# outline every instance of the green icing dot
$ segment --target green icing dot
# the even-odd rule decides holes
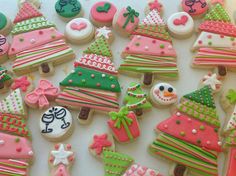
[[[201,142],[200,138],[199,140],[198,138],[197,143],[200,144]]]
[[[181,131],[180,134],[181,136],[185,136],[185,132]]]
[[[202,124],[200,127],[200,130],[205,130],[205,128]]]
[[[136,46],[140,46],[140,43],[135,43]]]
[[[233,37],[231,37],[230,40],[233,41],[236,39]]]
[[[212,43],[213,42],[208,42],[208,46],[209,44],[211,47]]]
[[[165,46],[164,44],[160,44],[160,48],[162,49],[166,47]]]
[[[214,131],[217,132],[218,132],[218,128],[215,128]]]
[[[6,16],[2,13],[0,11],[0,30],[4,28],[7,24],[7,20]]]
[[[15,141],[16,143],[20,142],[20,138],[16,138]]]
[[[180,124],[181,123],[180,120],[176,120],[176,124]]]
[[[81,5],[79,1],[77,0],[72,0],[68,1],[62,0],[58,0],[55,5],[55,9],[58,14],[63,17],[67,18],[71,18],[76,16],[80,13],[81,9]]]

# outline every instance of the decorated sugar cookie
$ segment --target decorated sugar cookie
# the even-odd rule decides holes
[[[139,164],[134,164],[121,176],[140,176],[140,174],[143,174],[143,176],[162,176],[159,171],[143,166],[142,166]]]
[[[61,17],[66,20],[77,17],[82,15],[82,8],[81,3],[77,0],[57,0],[56,4],[55,5],[55,9],[58,15]]]
[[[100,37],[102,36],[110,43],[112,43],[113,39],[114,41],[114,36],[112,32],[111,28],[109,28],[105,26],[102,27],[98,28],[97,28],[95,32],[95,39]]]
[[[3,36],[7,36],[10,32],[12,27],[12,23],[10,19],[2,13],[0,11],[0,34],[5,35]]]
[[[124,35],[122,36],[127,36],[132,33],[137,26],[139,22],[139,13],[135,11],[132,7],[128,6],[127,8],[123,8],[119,11],[117,11],[114,17],[113,22],[113,28],[119,32],[119,34]]]
[[[14,90],[15,90],[19,88],[23,93],[28,93],[33,90],[34,87],[32,79],[28,76],[21,76],[23,77],[15,78],[13,80],[13,84],[12,82],[11,89]]]
[[[94,30],[95,30],[92,24],[87,19],[83,18],[78,18],[71,20],[66,26],[65,31],[65,35],[68,40],[72,43],[78,44],[82,44],[88,42],[92,40],[94,36]]]
[[[107,26],[111,26],[112,24],[113,18],[117,10],[115,6],[115,5],[110,2],[106,1],[100,1],[96,3],[95,3],[92,7],[90,11],[90,19],[95,26],[100,26],[98,27]]]
[[[70,144],[56,144],[54,148],[55,149],[50,152],[49,160],[49,164],[51,168],[51,171],[50,176],[70,176],[70,172],[71,166],[72,166],[75,159],[75,153],[70,149],[72,148]]]
[[[207,12],[208,8],[209,8],[206,0],[182,0],[181,6],[182,6],[183,11],[184,11],[193,17],[201,17]]]
[[[0,66],[0,93],[4,93],[8,91],[10,86],[11,86],[13,80],[11,75],[9,71],[3,67]]]
[[[159,107],[169,106],[170,105],[174,104],[178,101],[177,92],[175,88],[171,85],[167,83],[159,83],[155,85],[154,85],[151,90],[150,93],[150,98],[153,104]]]
[[[18,7],[21,8],[24,3],[27,2],[31,3],[32,4],[37,8],[39,9],[41,6],[41,0],[18,0]]]
[[[102,158],[103,149],[105,148],[111,150],[111,151],[115,151],[115,146],[114,141],[112,135],[105,133],[104,134],[96,135],[93,136],[93,139],[90,145],[89,144],[89,149],[90,153],[96,157],[101,158]]]
[[[10,46],[8,42],[7,41],[6,37],[2,35],[0,35],[0,63],[2,63],[8,60],[8,51]]]
[[[40,120],[40,130],[42,135],[46,138],[51,141],[62,141],[62,140],[67,138],[71,135],[73,128],[73,121],[71,113],[65,108],[58,106],[53,106],[43,113]]]
[[[37,108],[41,109],[48,108],[50,104],[49,103],[50,100],[54,100],[57,96],[59,92],[59,90],[58,88],[53,86],[52,83],[47,80],[40,79],[42,80],[39,80],[38,86],[31,92],[27,94],[26,94],[25,98],[25,102],[29,107],[33,108]]]
[[[209,73],[203,77],[201,81],[200,82],[201,85],[204,86],[209,85],[215,93],[216,92],[220,91],[220,90],[222,86],[222,78],[215,73],[211,73],[211,72]]]
[[[184,12],[178,12],[173,14],[168,18],[167,24],[168,28],[168,29],[173,37],[180,38],[186,38],[191,36],[193,32],[194,28],[194,22],[192,18],[188,13]]]
[[[152,106],[148,100],[148,96],[147,95],[142,89],[140,84],[138,83],[133,82],[131,83],[130,83],[128,88],[127,89],[126,96],[124,98],[125,105],[128,109],[130,111],[134,111],[137,116],[141,116],[143,113],[143,111],[148,110],[152,108]]]
[[[145,8],[145,13],[147,16],[147,14],[151,12],[149,11],[156,10],[161,14],[163,13],[163,4],[159,1],[161,0],[148,0],[148,3],[146,7]]]

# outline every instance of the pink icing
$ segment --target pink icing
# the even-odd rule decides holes
[[[148,168],[144,166],[142,166],[138,164],[133,164],[124,174],[123,176],[161,176],[161,175],[158,171]]]
[[[5,55],[8,51],[9,47],[9,43],[7,41],[6,37],[2,35],[0,35],[0,56]]]
[[[181,25],[185,25],[188,21],[188,16],[184,15],[183,16],[182,15],[180,19],[175,19],[173,22],[173,24],[178,26]]]
[[[78,23],[75,22],[70,25],[71,29],[80,31],[86,28],[87,27],[87,23],[84,22]]]
[[[10,159],[8,158],[15,159],[31,159],[33,158],[33,154],[32,147],[28,140],[25,138],[2,133],[0,133],[0,158],[3,159]]]
[[[106,1],[102,1],[95,3],[92,7],[90,11],[90,16],[91,14],[92,19],[94,19],[94,21],[104,23],[112,23],[113,18],[117,10],[115,6],[111,3]],[[97,11],[97,7],[102,6],[104,6],[105,3],[109,3],[111,5],[109,11],[107,12],[99,12]]]
[[[143,36],[135,35],[127,46],[123,52],[123,53],[128,54],[138,54],[145,55],[162,56],[171,56],[176,57],[176,53],[171,43],[167,41],[164,41]]]
[[[229,155],[229,157],[227,165],[227,169],[226,174],[227,172],[226,176],[235,176],[236,174],[236,168],[235,170],[236,166],[236,148],[230,148]]]
[[[204,122],[202,122],[198,121],[178,112],[177,113],[173,115],[168,119],[164,121],[157,125],[157,129],[163,132],[180,139],[191,143],[198,146],[217,151],[221,151],[221,147],[219,141],[218,133],[216,132],[214,127],[209,125]]]
[[[51,175],[52,176],[70,176],[70,174],[68,170],[65,165],[61,164],[57,167],[57,168],[52,170]]]
[[[40,109],[44,108],[48,108],[49,106],[49,100],[52,100],[56,98],[58,94],[59,90],[58,88],[53,86],[52,83],[47,80],[40,80],[39,83],[38,87],[32,92],[28,94],[25,96],[25,100],[26,104],[27,104],[32,107],[32,106],[35,107],[35,106],[40,108]]]
[[[64,38],[63,34],[59,33],[55,28],[45,28],[47,29],[42,29],[29,32],[21,34],[16,35],[13,37],[13,41],[11,47],[8,52],[8,55],[11,56],[21,52],[25,50],[31,49],[38,46],[46,44],[50,42]]]
[[[14,175],[17,174],[17,176],[18,176],[19,173],[19,176],[29,176],[29,172],[28,171],[29,167],[29,163],[28,162],[23,160],[9,159],[0,159],[0,172],[2,176],[3,176],[3,173],[7,173],[7,175],[12,175],[10,174]]]
[[[201,15],[207,12],[208,8],[208,4],[207,4],[206,0],[193,1],[187,0],[182,0],[182,5],[183,11],[184,11],[192,16],[196,16]]]
[[[162,4],[159,2],[158,1],[160,0],[154,0],[154,1],[149,3],[148,6],[149,4],[149,9],[152,10],[156,9],[158,12],[161,12],[162,8]]]
[[[128,142],[132,140],[128,137],[128,136],[126,131],[123,125],[121,125],[121,128],[119,128],[115,127],[116,121],[114,121],[111,119],[107,121],[108,125],[111,129],[116,139],[120,142]],[[132,112],[128,112],[130,113],[126,116],[132,120],[132,124],[128,127],[133,137],[133,139],[138,138],[140,135],[139,125],[135,114]]]
[[[123,8],[119,13],[119,15],[117,19],[117,22],[116,22],[119,27],[123,29],[123,27],[127,19],[127,17],[124,17],[124,14],[128,12],[127,11],[126,8]],[[126,30],[129,34],[130,33],[135,29],[139,22],[139,18],[138,17],[134,17],[134,23],[129,22],[125,29],[125,32]]]
[[[28,80],[27,76],[22,76],[22,77],[14,79],[14,83],[12,84],[11,88],[14,90],[18,88],[19,88],[24,92],[26,92],[28,87],[30,86],[30,82]]]
[[[112,146],[112,142],[108,140],[108,138],[107,134],[103,134],[101,135],[94,135],[93,139],[93,143],[90,146],[90,148],[95,150],[96,154],[100,155],[102,152],[104,147],[108,147]]]

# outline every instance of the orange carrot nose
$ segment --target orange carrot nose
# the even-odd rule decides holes
[[[164,97],[171,97],[175,95],[176,94],[166,91],[164,91]]]

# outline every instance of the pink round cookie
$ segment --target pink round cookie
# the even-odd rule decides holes
[[[0,63],[2,63],[6,61],[8,59],[7,54],[9,47],[9,43],[7,41],[6,37],[0,34]]]
[[[117,10],[117,9],[112,3],[105,1],[102,1],[95,3],[92,7],[90,11],[90,18],[94,25],[97,26],[111,26],[112,24],[113,18]]]
[[[187,12],[189,14],[194,17],[202,16],[203,15],[207,12],[208,8],[209,8],[206,0],[182,0],[182,5],[181,3],[183,11]]]

